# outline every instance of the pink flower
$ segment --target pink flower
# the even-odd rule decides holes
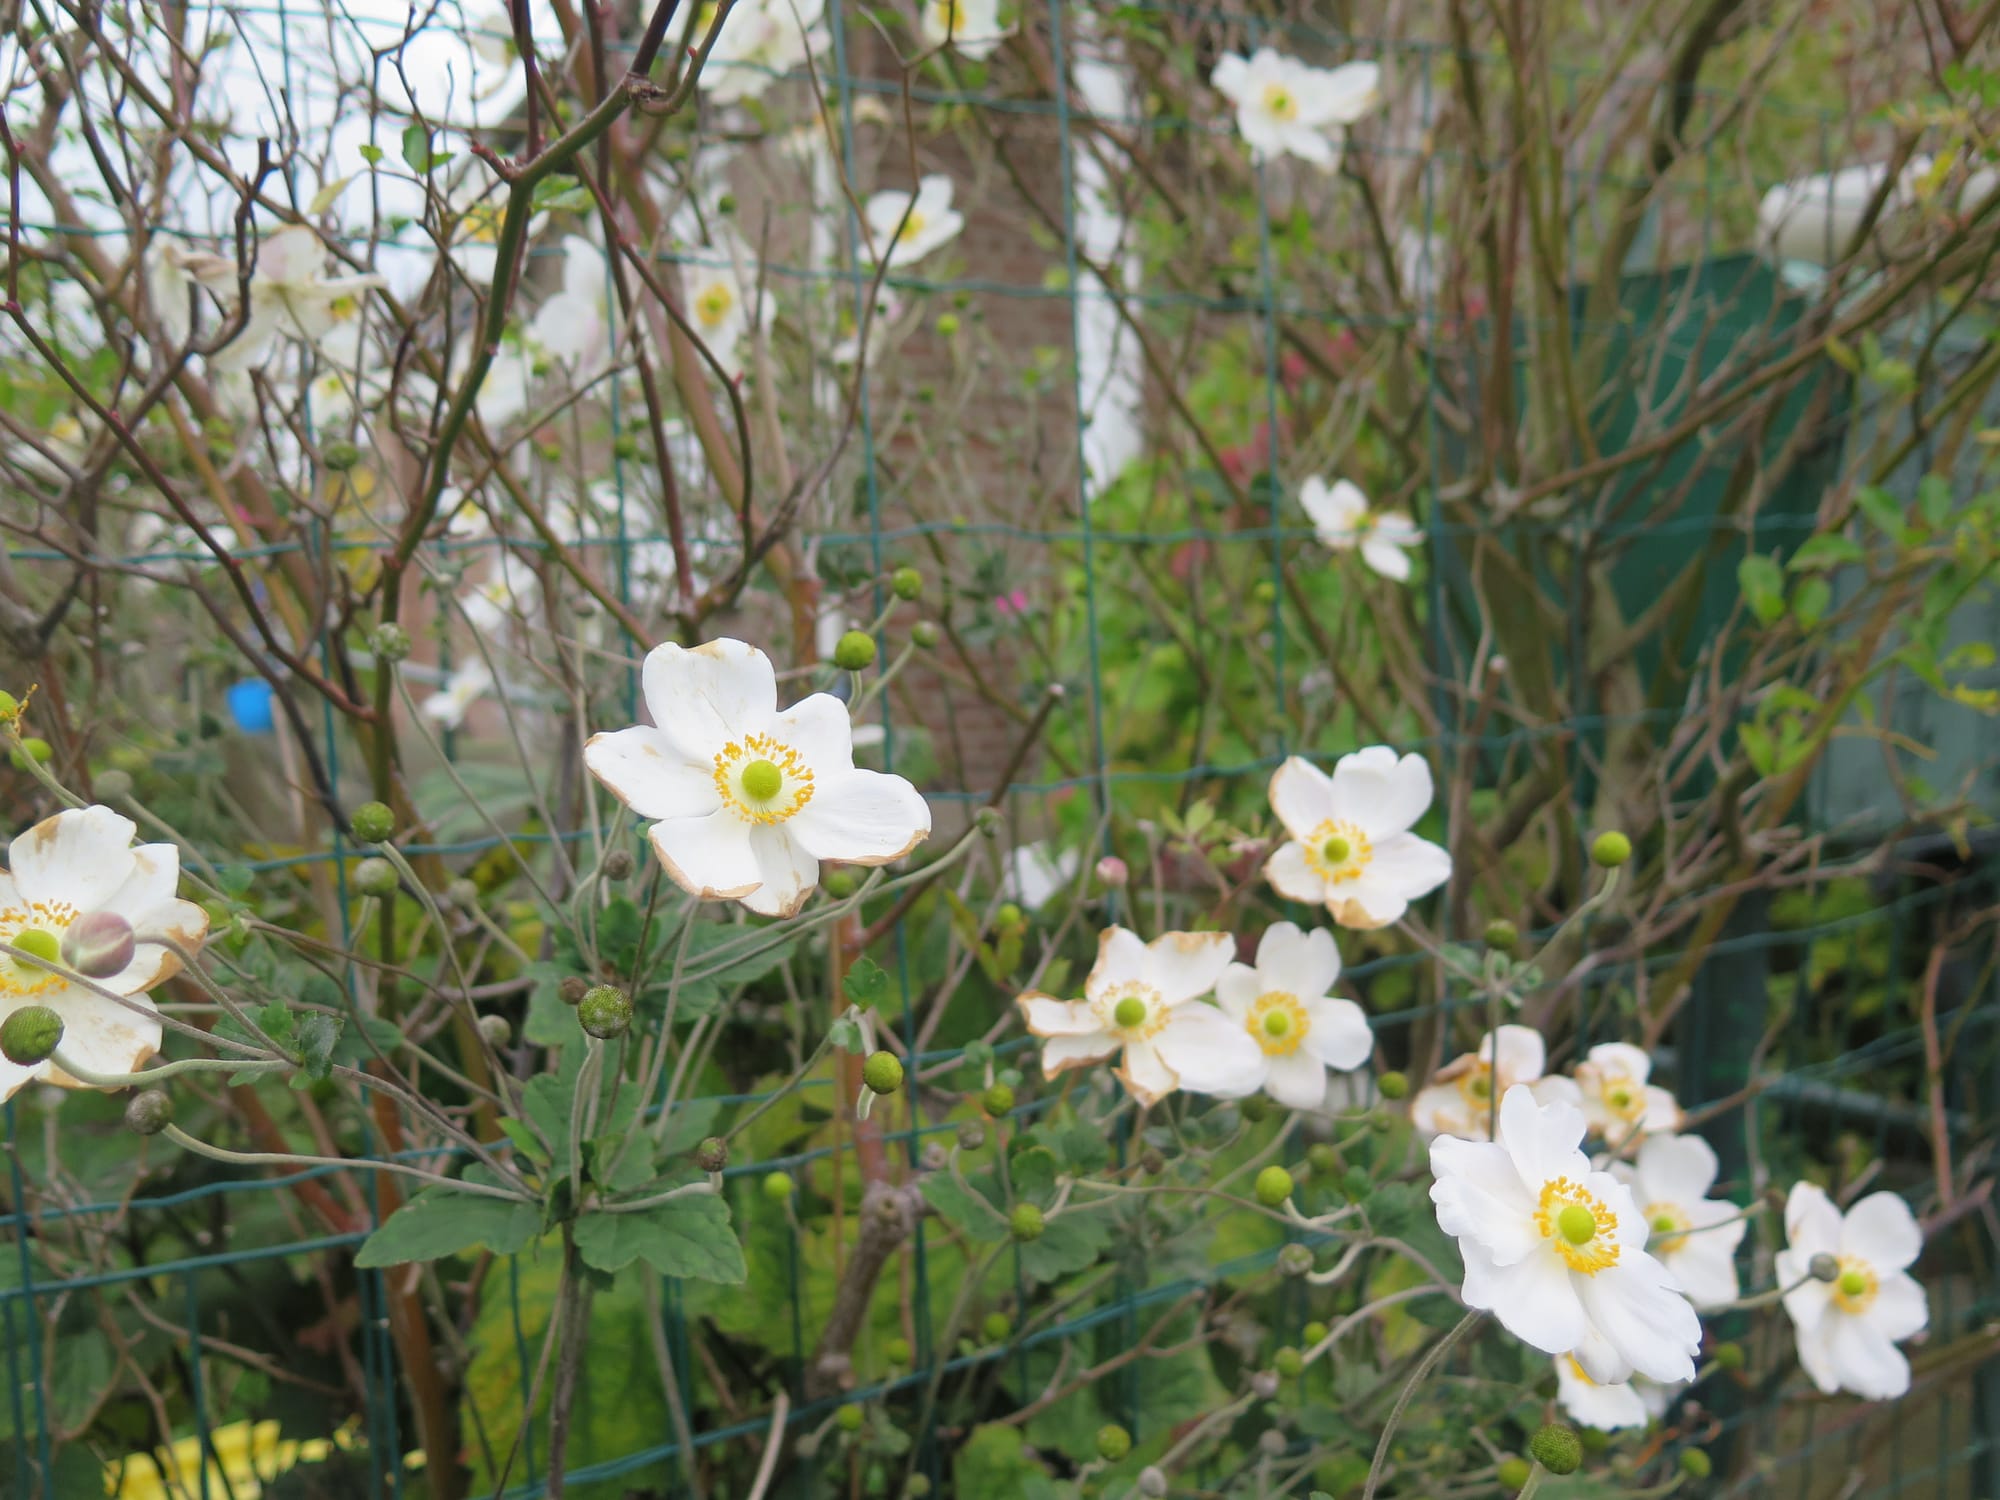
[[[996,613],[1006,617],[1022,617],[1027,613],[1029,605],[1027,591],[1018,588],[1005,594],[996,596],[993,602]]]

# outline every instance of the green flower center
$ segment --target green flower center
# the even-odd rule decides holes
[[[1476,1099],[1490,1099],[1492,1092],[1492,1084],[1489,1076],[1482,1072],[1469,1079],[1467,1086],[1469,1091]]]
[[[1131,1029],[1140,1025],[1147,1019],[1147,1007],[1143,999],[1129,995],[1117,1001],[1113,1011],[1113,1020],[1120,1029]]]
[[[60,940],[55,934],[41,927],[21,930],[10,939],[14,947],[34,956],[52,963],[58,960],[60,949]],[[16,956],[13,960],[16,968],[30,972],[43,972],[21,958]]]
[[[1562,1238],[1572,1245],[1580,1247],[1588,1243],[1595,1237],[1597,1229],[1595,1216],[1590,1209],[1580,1204],[1571,1203],[1562,1208],[1556,1218],[1556,1227]]]
[[[1662,1213],[1655,1216],[1652,1222],[1651,1227],[1654,1233],[1663,1235],[1675,1233],[1680,1227],[1677,1220],[1672,1214]]]
[[[1854,1269],[1843,1271],[1838,1280],[1837,1285],[1841,1294],[1850,1299],[1858,1299],[1868,1290],[1868,1278],[1865,1273]]]
[[[741,785],[744,795],[753,801],[764,802],[776,797],[783,785],[783,774],[776,764],[766,759],[758,759],[745,766],[741,774]]]
[[[1352,854],[1352,844],[1344,837],[1337,835],[1328,839],[1322,847],[1322,855],[1328,864],[1337,865],[1345,862]]]
[[[1292,1022],[1288,1013],[1282,1009],[1274,1008],[1265,1013],[1262,1024],[1266,1034],[1274,1038],[1281,1038],[1288,1034],[1292,1028]]]

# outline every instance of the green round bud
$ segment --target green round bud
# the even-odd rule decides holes
[[[622,462],[631,462],[639,456],[640,446],[637,437],[630,433],[620,433],[613,441],[612,450],[614,458]]]
[[[622,881],[629,878],[634,872],[635,862],[630,852],[619,847],[608,852],[602,862],[601,871],[604,878],[609,881]]]
[[[1384,1098],[1394,1101],[1403,1099],[1409,1093],[1409,1081],[1406,1075],[1399,1071],[1388,1071],[1379,1076],[1377,1080],[1377,1089]]]
[[[1260,1094],[1252,1094],[1237,1101],[1238,1112],[1244,1121],[1257,1124],[1270,1116],[1272,1106],[1268,1098]],[[1269,1033],[1269,1022],[1274,1019],[1282,1019],[1282,1013],[1274,1011],[1266,1016],[1266,1029]],[[1288,1024],[1278,1032],[1269,1034],[1282,1035]]]
[[[1681,1451],[1678,1460],[1681,1471],[1690,1478],[1699,1481],[1711,1477],[1713,1467],[1711,1459],[1705,1451],[1697,1448],[1688,1448]]]
[[[900,1060],[893,1054],[885,1050],[879,1050],[870,1055],[864,1064],[863,1079],[867,1088],[879,1095],[895,1093],[901,1089],[904,1079],[904,1069]]]
[[[734,193],[724,193],[716,201],[716,212],[725,216],[736,214],[737,209],[737,201]]]
[[[835,666],[843,671],[858,672],[872,666],[877,657],[877,648],[874,638],[865,631],[851,630],[841,636],[835,647],[833,658]]]
[[[1304,1244],[1288,1243],[1279,1249],[1276,1264],[1281,1274],[1290,1277],[1304,1276],[1313,1269],[1314,1259],[1311,1249]]]
[[[355,809],[350,821],[350,830],[357,841],[365,843],[380,843],[391,839],[395,829],[395,818],[391,809],[381,801],[371,801],[362,804]]]
[[[1040,1238],[1044,1232],[1045,1222],[1042,1210],[1032,1202],[1016,1203],[1010,1214],[1010,1231],[1016,1241],[1026,1243]]]
[[[934,648],[938,643],[941,636],[938,627],[933,621],[919,620],[912,625],[910,634],[912,642],[918,647],[926,649]]]
[[[1632,848],[1630,840],[1624,833],[1613,830],[1599,833],[1592,844],[1590,853],[1592,861],[1601,867],[1614,868],[1624,864],[1631,858]]]
[[[1015,1090],[1003,1083],[995,1083],[984,1091],[981,1100],[982,1109],[990,1116],[997,1117],[1007,1115],[1016,1106]]]
[[[913,1348],[907,1339],[893,1337],[884,1344],[884,1357],[889,1365],[900,1368],[907,1367],[913,1363]]]
[[[915,568],[908,565],[895,569],[890,578],[890,586],[896,597],[904,601],[914,601],[921,596],[923,589],[923,575]]]
[[[136,1134],[147,1136],[158,1134],[173,1122],[175,1110],[171,1097],[161,1089],[146,1089],[137,1093],[128,1101],[124,1116],[126,1126]]]
[[[1148,1008],[1145,1001],[1136,996],[1128,995],[1118,1000],[1114,1006],[1113,1015],[1114,1024],[1121,1029],[1131,1029],[1142,1025],[1147,1018]]]
[[[910,1475],[904,1486],[904,1494],[907,1500],[924,1500],[932,1493],[932,1483],[928,1477],[920,1472]]]
[[[1167,1159],[1164,1153],[1153,1147],[1148,1147],[1142,1154],[1140,1160],[1140,1168],[1146,1175],[1157,1176],[1166,1170]]]
[[[1096,1450],[1099,1458],[1106,1462],[1113,1463],[1119,1462],[1131,1452],[1132,1440],[1130,1433],[1119,1424],[1108,1424],[1100,1428],[1096,1436]]]
[[[565,977],[559,982],[558,993],[563,1003],[573,1007],[578,1005],[590,989],[589,981],[580,976],[570,975]]]
[[[1294,1189],[1294,1179],[1286,1169],[1277,1165],[1269,1165],[1259,1172],[1254,1183],[1254,1193],[1258,1202],[1268,1208],[1280,1208],[1291,1196]]]
[[[62,1018],[51,1008],[39,1005],[29,1005],[13,1012],[0,1022],[0,1054],[18,1066],[34,1067],[47,1060],[61,1042],[65,1030]]]
[[[844,900],[854,895],[860,886],[859,879],[850,869],[839,867],[824,869],[821,881],[822,886],[830,897],[837,900]]]
[[[619,1037],[629,1028],[633,1014],[631,1003],[624,993],[612,986],[601,985],[591,988],[577,1005],[577,1019],[587,1034],[602,1041]]]
[[[458,907],[469,912],[477,909],[480,902],[480,891],[476,882],[469,878],[460,876],[447,883],[445,894],[448,901]]]
[[[129,772],[116,768],[108,768],[94,777],[94,786],[97,797],[105,801],[115,801],[129,797],[134,791],[134,780]]]
[[[783,785],[783,773],[777,765],[767,759],[759,759],[750,762],[741,772],[740,783],[744,795],[753,801],[762,803],[776,797]]]
[[[505,1016],[493,1013],[479,1015],[477,1022],[479,1032],[489,1045],[495,1048],[505,1047],[511,1042],[513,1034],[512,1024]]]
[[[1306,1324],[1301,1331],[1302,1340],[1308,1347],[1317,1346],[1328,1336],[1329,1328],[1325,1323],[1316,1320]]]
[[[1829,1283],[1837,1281],[1842,1273],[1838,1259],[1830,1253],[1822,1252],[1811,1257],[1808,1267],[1809,1275],[1817,1281]]]
[[[766,1199],[779,1203],[789,1200],[793,1191],[793,1183],[791,1177],[783,1171],[772,1171],[761,1180],[761,1191]]]
[[[1011,1318],[1003,1312],[995,1311],[986,1315],[981,1324],[981,1332],[987,1342],[994,1343],[1004,1342],[1012,1336],[1013,1324]]]
[[[981,806],[974,815],[974,826],[981,835],[988,838],[996,837],[1001,825],[1001,816],[998,810],[989,806]]]
[[[983,1126],[975,1121],[960,1122],[957,1133],[957,1140],[959,1148],[964,1151],[976,1151],[982,1149],[986,1143],[986,1132]]]
[[[60,950],[63,963],[90,979],[106,979],[121,972],[131,964],[136,951],[136,937],[129,920],[114,912],[99,910],[87,913],[72,923],[62,936]]]
[[[353,469],[360,463],[362,456],[361,450],[352,442],[344,440],[335,440],[324,445],[321,451],[322,462],[327,469],[336,472],[345,472]]]
[[[995,929],[1003,933],[1021,929],[1026,925],[1026,919],[1022,909],[1017,903],[1005,902],[996,911],[994,921]]]
[[[1578,1430],[1579,1439],[1586,1453],[1593,1454],[1605,1451],[1610,1445],[1610,1435],[1596,1428],[1586,1426]]]
[[[1304,1368],[1304,1359],[1300,1349],[1293,1347],[1281,1347],[1273,1354],[1272,1367],[1275,1372],[1286,1378],[1292,1378],[1298,1376]]]
[[[836,1422],[841,1429],[849,1433],[857,1433],[864,1426],[865,1414],[861,1406],[855,1403],[845,1403],[836,1410]]]
[[[51,760],[53,754],[52,747],[46,739],[38,737],[26,737],[12,752],[10,758],[17,768],[25,769],[31,764],[45,764]]]
[[[948,312],[940,315],[936,321],[936,327],[939,335],[948,338],[953,336],[960,328],[960,319],[956,314]]]
[[[387,859],[377,856],[363,858],[356,866],[353,878],[356,889],[364,895],[375,897],[392,897],[399,888],[400,878],[396,867]]]
[[[380,660],[392,663],[402,662],[412,654],[413,644],[408,632],[399,624],[392,622],[385,622],[376,626],[369,636],[368,645],[371,652]]]
[[[1502,1488],[1510,1492],[1517,1492],[1527,1484],[1532,1474],[1532,1465],[1519,1457],[1503,1460],[1498,1466],[1496,1478]]]
[[[1259,607],[1268,607],[1277,601],[1277,587],[1270,579],[1260,579],[1253,587],[1253,600]]]
[[[1484,930],[1484,941],[1489,948],[1502,953],[1513,953],[1519,944],[1519,931],[1514,923],[1505,919],[1495,919],[1488,922]]]
[[[1566,1425],[1551,1423],[1543,1426],[1531,1438],[1528,1446],[1530,1456],[1553,1474],[1563,1477],[1572,1473],[1581,1465],[1583,1455],[1581,1443],[1576,1432]]]
[[[1316,1174],[1324,1175],[1338,1170],[1340,1166],[1339,1154],[1331,1144],[1324,1142],[1317,1142],[1307,1149],[1307,1159]]]
[[[1718,1344],[1713,1353],[1713,1359],[1718,1369],[1725,1371],[1734,1371],[1742,1368],[1746,1360],[1745,1352],[1741,1344],[1733,1341]]]
[[[711,1136],[703,1139],[698,1145],[694,1153],[697,1166],[706,1173],[718,1173],[726,1169],[729,1159],[729,1144],[721,1137]]]

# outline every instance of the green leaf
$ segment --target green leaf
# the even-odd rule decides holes
[[[1071,1210],[1046,1220],[1041,1237],[1021,1245],[1021,1263],[1024,1274],[1032,1281],[1047,1282],[1083,1270],[1097,1261],[1112,1239],[1113,1224],[1110,1212],[1102,1210],[1083,1211]]]
[[[297,1050],[294,1040],[295,1020],[284,1000],[273,1000],[259,1012],[257,1019],[260,1028],[274,1043],[288,1050]]]
[[[406,164],[416,173],[423,175],[428,172],[432,163],[432,154],[430,133],[426,127],[418,122],[413,122],[401,132],[401,155]]]
[[[308,211],[311,216],[317,217],[325,213],[339,197],[353,179],[353,175],[346,176],[324,184],[311,200]]]
[[[357,149],[362,159],[372,167],[382,160],[384,153],[380,148],[371,144],[362,144]]]
[[[533,192],[532,205],[536,212],[553,211],[582,212],[589,208],[593,201],[587,189],[573,177],[552,177],[537,184]]]
[[[1009,1159],[1010,1178],[1016,1198],[1046,1208],[1054,1201],[1058,1168],[1055,1156],[1042,1146],[1030,1146],[1013,1152]]]
[[[1754,723],[1744,722],[1737,727],[1739,740],[1753,768],[1760,775],[1770,775],[1776,763],[1776,746],[1770,734],[1764,727]]]
[[[843,979],[843,992],[851,1005],[864,1009],[880,1009],[889,996],[890,983],[888,974],[867,956],[857,958]]]
[[[518,1119],[503,1119],[498,1122],[501,1130],[519,1153],[533,1162],[544,1167],[550,1164],[550,1157],[547,1149],[537,1137],[529,1125]]]
[[[297,1025],[296,1040],[301,1060],[301,1073],[294,1078],[295,1086],[301,1077],[309,1081],[321,1081],[329,1077],[335,1049],[341,1035],[342,1023],[338,1018],[321,1013],[310,1013]]]
[[[1831,600],[1831,587],[1823,578],[1811,577],[1801,582],[1795,592],[1791,606],[1794,617],[1803,628],[1810,630],[1824,617]]]
[[[1752,553],[1741,560],[1738,569],[1738,581],[1745,603],[1759,620],[1766,624],[1772,623],[1785,612],[1783,570],[1770,558]]]
[[[1872,485],[1861,488],[1856,495],[1856,505],[1882,532],[1900,541],[1905,539],[1906,530],[1903,504],[1892,493],[1881,487]]]
[[[924,1177],[920,1190],[924,1198],[943,1220],[977,1241],[993,1243],[1009,1238],[1009,1224],[983,1189],[993,1185],[990,1173],[971,1179],[972,1189],[969,1193],[950,1173],[940,1172]]]
[[[384,1055],[392,1055],[403,1045],[405,1038],[398,1027],[380,1017],[354,1014],[349,1017],[353,1024],[344,1024],[332,1053],[332,1062],[358,1068],[375,1061],[377,1050]]]
[[[540,1229],[541,1205],[533,1202],[511,1201],[443,1186],[428,1188],[389,1217],[361,1246],[354,1261],[357,1267],[368,1268],[431,1260],[483,1248],[501,1256],[518,1252]]]
[[[635,1213],[596,1212],[579,1217],[574,1232],[577,1249],[588,1266],[611,1273],[640,1258],[661,1275],[735,1284],[745,1280],[746,1270],[742,1249],[731,1224],[728,1205],[719,1195],[696,1191]]]
[[[1944,525],[1951,514],[1954,498],[1950,482],[1944,475],[1927,474],[1920,480],[1917,490],[1917,505],[1926,520],[1935,528]]]
[[[1845,565],[1862,563],[1865,559],[1865,551],[1859,544],[1843,534],[1832,533],[1811,537],[1795,551],[1786,566],[1793,572],[1827,571]]]

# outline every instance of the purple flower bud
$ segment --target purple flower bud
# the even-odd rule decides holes
[[[120,973],[132,963],[136,949],[135,932],[128,920],[115,912],[100,910],[88,913],[71,923],[62,936],[61,955],[66,965],[88,978],[102,980]]]

